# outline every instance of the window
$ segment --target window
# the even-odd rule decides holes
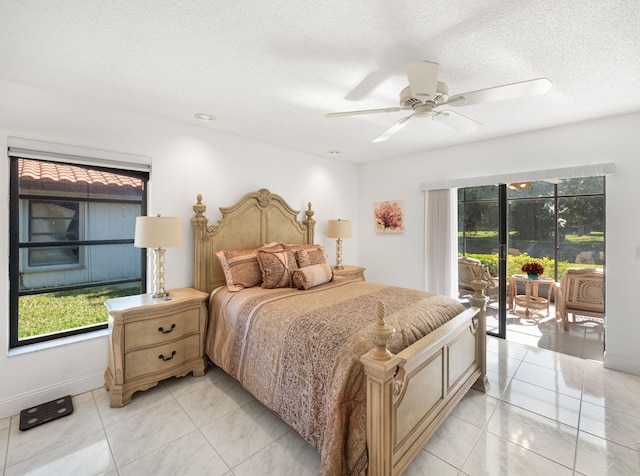
[[[133,246],[136,216],[146,215],[146,187],[148,172],[109,168],[21,157],[10,150],[10,348],[106,328],[108,315],[103,302],[112,297],[139,294],[146,289],[146,257],[143,251]]]

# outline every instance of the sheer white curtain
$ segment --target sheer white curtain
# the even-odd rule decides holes
[[[426,251],[425,255],[426,287],[427,291],[454,297],[457,295],[457,197],[455,189],[444,189],[440,190],[430,190],[425,194],[426,226]]]

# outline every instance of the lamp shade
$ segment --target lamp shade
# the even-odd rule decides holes
[[[328,220],[327,237],[330,238],[337,238],[341,239],[346,238],[351,238],[351,221],[338,219],[338,220]]]
[[[180,217],[163,217],[159,215],[157,216],[142,216],[136,217],[135,230],[134,246],[142,248],[161,248],[182,245],[181,224]]]

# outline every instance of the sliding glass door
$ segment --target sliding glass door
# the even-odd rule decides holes
[[[506,225],[506,190],[504,185],[458,188],[458,250],[459,296],[463,301],[468,297],[467,280],[472,279],[482,279],[489,284],[485,293],[490,297],[487,309],[487,333],[506,338],[506,242],[507,238]]]
[[[489,283],[488,292],[489,298],[487,318],[488,334],[506,338],[507,317],[514,323],[521,323],[522,319],[514,305],[520,294],[525,293],[524,284],[516,278],[523,273],[523,264],[533,262],[544,266],[543,277],[554,285],[568,268],[604,268],[605,255],[605,182],[604,177],[585,177],[561,180],[526,182],[458,189],[458,222],[459,298],[464,301],[466,296],[465,279],[482,279]],[[552,305],[557,304],[553,286],[538,296]],[[527,300],[525,318],[531,314]],[[550,313],[549,322],[555,321],[555,315]]]

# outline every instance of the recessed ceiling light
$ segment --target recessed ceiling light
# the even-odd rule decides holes
[[[338,155],[342,152],[339,150],[330,150],[329,153],[331,155]]]
[[[212,122],[216,119],[215,118],[213,115],[204,113],[199,113],[195,114],[195,116],[197,119],[203,122]]]

